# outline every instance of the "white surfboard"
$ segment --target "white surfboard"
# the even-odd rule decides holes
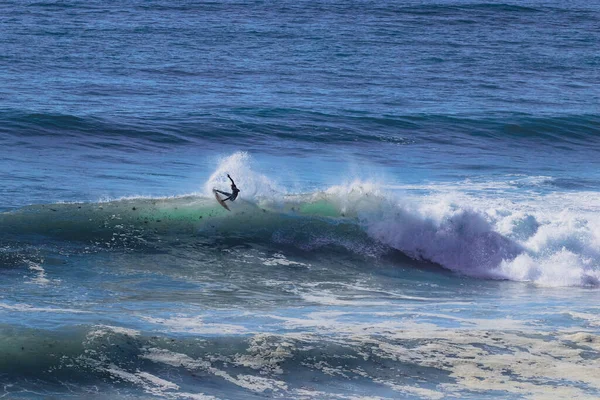
[[[213,188],[213,192],[214,194],[216,199],[220,205],[226,209],[226,210],[231,211],[224,201],[223,200],[219,195],[219,193],[214,189]]]

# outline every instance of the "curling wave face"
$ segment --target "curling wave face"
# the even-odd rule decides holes
[[[535,207],[510,201],[496,202],[462,195],[434,194],[416,197],[412,195],[400,196],[371,183],[357,182],[317,192],[272,196],[274,190],[265,176],[239,177],[244,198],[236,201],[230,213],[219,206],[212,197],[201,194],[169,198],[129,198],[97,203],[72,203],[28,206],[15,211],[0,214],[0,233],[6,243],[31,240],[40,236],[53,240],[66,241],[102,248],[133,250],[161,250],[178,243],[199,241],[210,244],[226,239],[238,244],[259,243],[276,251],[283,246],[304,251],[335,252],[343,251],[362,257],[378,257],[397,250],[412,259],[435,263],[446,269],[474,277],[528,281],[547,286],[597,286],[600,282],[600,222],[593,204],[587,203],[588,211],[577,208],[555,212],[553,208],[566,199],[547,196],[545,209],[540,209],[538,199]],[[206,184],[205,191],[218,183],[218,170]],[[1,259],[10,260],[12,252],[4,251]]]

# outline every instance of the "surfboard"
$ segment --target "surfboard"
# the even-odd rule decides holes
[[[224,201],[221,199],[218,193],[215,189],[213,189],[213,193],[214,193],[216,199],[220,205],[226,209],[226,210],[231,211]]]

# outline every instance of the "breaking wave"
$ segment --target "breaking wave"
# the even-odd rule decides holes
[[[0,215],[0,235],[6,243],[42,235],[51,239],[72,241],[102,248],[138,250],[170,246],[185,238],[210,244],[216,240],[234,240],[240,243],[260,243],[277,248],[281,246],[293,247],[305,251],[346,251],[366,257],[377,257],[391,251],[399,251],[412,259],[432,262],[452,271],[474,277],[526,281],[549,286],[598,286],[600,282],[600,219],[592,204],[587,203],[587,211],[576,207],[559,211],[553,209],[561,206],[561,199],[537,199],[534,204],[522,205],[509,201],[503,203],[463,196],[442,195],[410,196],[388,191],[374,183],[358,181],[316,192],[291,194],[279,193],[267,177],[252,171],[249,158],[245,153],[237,153],[225,159],[205,184],[202,192],[187,196],[167,198],[133,198],[91,203],[33,205]],[[244,196],[233,204],[230,213],[219,206],[210,193],[212,187],[226,187],[226,170],[235,175]],[[2,260],[15,260],[14,252],[3,249]]]

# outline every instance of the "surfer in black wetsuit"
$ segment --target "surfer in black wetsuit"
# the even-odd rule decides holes
[[[227,176],[230,179],[231,183],[231,187],[232,193],[229,193],[218,190],[215,189],[215,191],[228,197],[225,198],[221,201],[225,201],[229,200],[233,202],[237,198],[238,194],[240,191],[235,184],[233,180],[228,173]]]

